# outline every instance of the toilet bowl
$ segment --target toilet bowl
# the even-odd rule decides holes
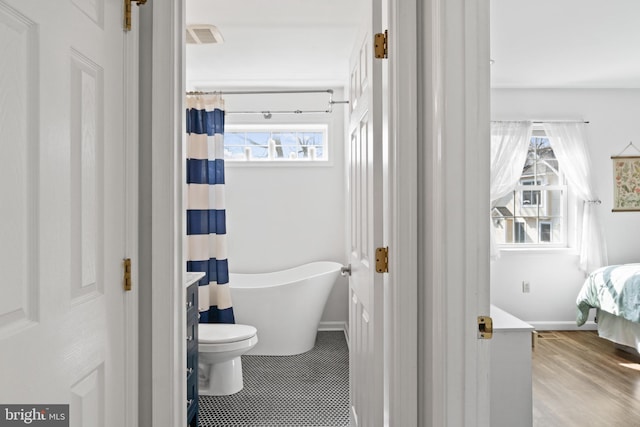
[[[200,395],[229,395],[239,392],[243,388],[242,365],[240,356],[255,346],[258,340],[256,327],[238,324],[218,324],[200,323],[198,327],[198,356],[199,360],[198,391]]]

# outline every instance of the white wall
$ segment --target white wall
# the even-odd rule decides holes
[[[492,120],[538,119],[543,120],[567,120],[576,119],[590,121],[587,126],[588,147],[595,178],[596,191],[603,203],[598,207],[608,250],[610,264],[640,262],[640,213],[633,212],[611,213],[613,202],[612,164],[610,156],[619,154],[631,140],[640,149],[640,89],[493,89],[491,93],[492,99]],[[575,327],[575,299],[584,279],[584,274],[578,270],[578,258],[574,251],[547,251],[539,254],[503,251],[501,259],[491,263],[491,303],[541,329],[570,329]],[[522,293],[522,280],[530,281],[530,293]],[[627,154],[640,154],[632,150]]]
[[[268,121],[257,115],[226,115],[226,124],[249,123],[329,123],[329,149],[330,161],[328,165],[300,163],[299,166],[235,164],[227,162],[226,177],[228,256],[231,271],[247,273],[273,271],[291,267],[312,261],[329,260],[346,264],[346,186],[344,138],[344,105],[336,105],[332,114],[321,114],[273,115]],[[327,95],[295,95],[268,97],[264,95],[254,96],[226,96],[226,111],[278,109],[311,109],[326,108]],[[330,296],[322,318],[323,322],[346,322],[348,318],[348,283],[343,277],[339,277]],[[334,100],[343,100],[342,90],[335,89]]]

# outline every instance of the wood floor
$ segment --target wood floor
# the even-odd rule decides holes
[[[581,331],[577,332],[539,332],[536,345],[533,351],[533,423],[535,427],[557,426],[562,427],[578,426],[583,427],[640,426],[640,358],[615,348],[614,344],[598,337],[596,331]]]

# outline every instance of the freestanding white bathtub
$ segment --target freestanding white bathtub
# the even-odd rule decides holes
[[[248,274],[230,273],[229,283],[236,322],[257,327],[258,345],[245,354],[256,355],[276,355],[280,356],[300,354],[312,349],[315,343],[317,329],[327,300],[342,266],[335,262],[324,261],[306,264],[286,270],[268,273]]]

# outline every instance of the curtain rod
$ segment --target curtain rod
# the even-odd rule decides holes
[[[195,95],[238,95],[253,94],[251,95],[260,94],[283,94],[306,93],[326,93],[333,94],[334,91],[331,89],[321,89],[315,90],[311,89],[309,90],[267,90],[245,91],[189,91],[186,93],[188,96]]]

